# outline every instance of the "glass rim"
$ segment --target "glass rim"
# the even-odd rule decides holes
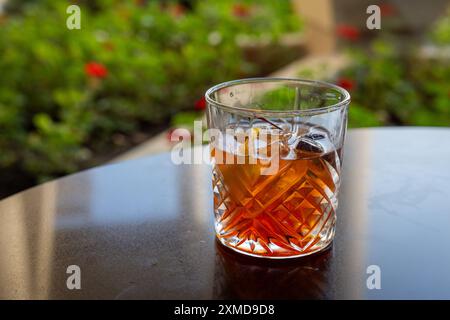
[[[246,78],[233,80],[220,83],[208,89],[205,93],[205,99],[209,104],[218,106],[229,111],[239,112],[258,113],[282,115],[302,114],[306,115],[326,113],[336,110],[349,104],[351,100],[349,92],[340,86],[324,81],[297,78],[281,77],[255,77],[251,78]],[[231,106],[220,102],[219,102],[212,98],[212,94],[221,89],[241,84],[264,82],[292,82],[309,85],[310,86],[319,85],[337,90],[344,98],[343,100],[325,107],[297,110],[265,110]]]

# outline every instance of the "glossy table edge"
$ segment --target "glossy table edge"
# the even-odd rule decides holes
[[[450,196],[450,174],[446,160],[450,160],[450,131],[446,128],[396,128],[354,129],[348,131],[344,156],[344,175],[338,215],[338,229],[333,246],[322,253],[293,261],[273,261],[244,257],[217,244],[212,229],[212,199],[209,168],[205,166],[176,166],[168,162],[168,153],[94,168],[49,182],[12,196],[0,202],[0,249],[0,298],[114,299],[264,299],[273,297],[303,299],[405,299],[450,298],[450,254],[445,248],[449,245],[450,209],[447,200]],[[87,278],[83,292],[66,291],[66,265],[80,263]],[[382,290],[366,289],[367,268],[372,265],[380,266],[383,275]],[[182,182],[179,189],[172,189],[178,182],[194,178],[198,194],[191,194],[190,185]],[[441,154],[418,154],[414,148],[417,143],[424,148],[428,146]],[[166,201],[175,196],[180,198],[178,205]],[[442,133],[449,137],[439,142]],[[434,165],[428,166],[431,158]],[[146,190],[155,190],[151,195]]]

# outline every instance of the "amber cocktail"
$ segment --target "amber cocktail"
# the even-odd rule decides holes
[[[207,92],[209,128],[217,130],[211,136],[211,154],[213,165],[213,184],[216,234],[222,244],[242,253],[259,257],[278,258],[296,257],[310,254],[326,248],[332,241],[335,231],[336,211],[341,172],[342,148],[344,139],[349,98],[345,90],[324,83],[285,79],[249,79],[222,84]]]

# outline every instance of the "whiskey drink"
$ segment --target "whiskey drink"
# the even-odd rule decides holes
[[[236,144],[236,151],[231,150],[227,142],[228,150],[224,151],[220,146],[213,148],[212,155],[215,161],[213,176],[214,199],[217,236],[222,243],[234,249],[251,255],[264,256],[273,258],[308,254],[325,248],[333,238],[341,156],[341,149],[334,150],[332,145],[328,140],[328,132],[319,133],[315,132],[296,138],[292,146],[280,144],[280,158],[277,171],[270,175],[261,175],[262,169],[268,165],[266,159],[259,159],[257,154],[246,154],[242,164],[238,164],[239,149],[243,147]],[[245,143],[252,143],[251,139]]]
[[[206,92],[208,131],[213,169],[212,182],[214,197],[215,230],[217,238],[223,245],[243,254],[257,257],[279,259],[305,256],[325,249],[331,244],[334,237],[341,171],[342,156],[350,97],[347,91],[335,85],[318,81],[277,78],[255,78],[231,81],[214,86]]]

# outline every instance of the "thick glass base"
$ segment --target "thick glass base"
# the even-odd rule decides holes
[[[303,249],[299,247],[291,241],[289,241],[289,247],[281,246],[271,242],[263,246],[259,244],[257,240],[242,240],[224,237],[221,237],[218,233],[216,235],[220,243],[234,251],[245,255],[259,258],[274,259],[286,259],[303,257],[317,253],[325,250],[331,246],[334,236],[335,231],[334,220],[333,223],[327,231],[326,234],[318,234],[316,241],[306,248]]]

